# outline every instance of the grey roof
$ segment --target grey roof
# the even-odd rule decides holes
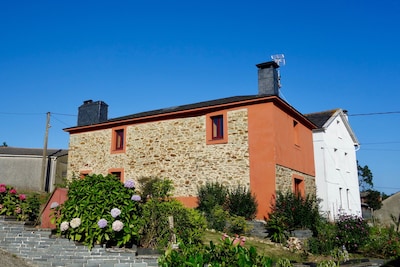
[[[306,114],[303,115],[306,117],[312,122],[319,128],[322,128],[324,125],[333,115],[338,109],[335,109],[331,110],[319,112]]]
[[[19,155],[30,156],[28,155],[35,156],[43,156],[43,149],[35,148],[29,148],[9,147],[0,147],[0,155]],[[68,150],[62,149],[47,149],[47,156],[51,156],[58,157],[68,154]]]
[[[268,96],[273,96],[271,95],[258,95],[236,96],[230,97],[213,100],[200,102],[196,103],[177,106],[166,108],[160,109],[144,112],[134,114],[121,117],[113,118],[106,121],[106,122],[110,122],[128,119],[138,118],[143,117],[168,113],[193,109],[205,107],[209,107],[222,104],[225,104],[261,98]]]

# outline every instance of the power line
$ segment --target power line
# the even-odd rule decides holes
[[[379,115],[396,114],[400,114],[400,111],[388,111],[386,112],[382,112],[366,113],[352,114],[348,114],[348,116],[364,116]]]

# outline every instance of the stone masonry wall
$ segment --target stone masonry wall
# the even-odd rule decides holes
[[[174,183],[175,189],[174,196],[197,196],[197,186],[201,185],[208,181],[212,182],[217,181],[228,186],[235,186],[239,184],[248,186],[250,182],[249,169],[248,132],[247,109],[229,110],[227,114],[228,124],[228,144],[206,145],[206,116],[175,119],[138,124],[127,126],[126,134],[126,152],[121,154],[110,154],[112,129],[108,129],[70,135],[68,178],[83,171],[89,171],[96,174],[107,174],[110,168],[123,168],[125,180],[130,179],[137,180],[141,177],[154,176],[171,179]]]
[[[304,185],[305,193],[308,194],[316,194],[316,192],[315,177],[302,173],[283,166],[277,165],[276,166],[276,190],[284,192],[293,190],[293,175],[296,175],[304,178]]]

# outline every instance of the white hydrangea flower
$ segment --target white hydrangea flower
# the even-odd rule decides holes
[[[76,228],[80,226],[81,223],[81,219],[79,218],[75,218],[71,220],[70,225],[72,228]]]
[[[60,230],[63,232],[68,230],[69,228],[69,222],[65,221],[63,222],[62,222],[60,226]]]
[[[112,229],[117,232],[121,231],[122,230],[124,225],[121,221],[117,220],[115,221],[114,221],[112,225]]]

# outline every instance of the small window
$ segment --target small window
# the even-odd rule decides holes
[[[80,171],[80,173],[79,178],[82,179],[83,179],[90,174],[91,171],[87,170],[85,171]]]
[[[206,140],[207,144],[224,144],[228,142],[228,131],[227,112],[225,111],[220,111],[222,112],[214,113],[206,115]]]
[[[299,144],[299,123],[297,121],[293,120],[293,128],[294,140],[294,144],[298,146]]]
[[[114,168],[109,170],[109,174],[113,175],[118,178],[121,182],[124,180],[124,170],[121,168]]]
[[[125,145],[126,137],[126,128],[124,127],[118,127],[120,128],[115,128],[113,129],[112,138],[112,143],[111,152],[114,153],[121,153],[125,152],[126,144]]]
[[[120,130],[116,130],[115,133],[116,137],[116,141],[115,146],[116,150],[122,150],[124,147],[124,130],[122,129],[118,129]]]
[[[294,181],[294,191],[295,195],[303,195],[303,181],[300,179],[295,178]]]
[[[223,139],[224,135],[224,127],[223,116],[221,115],[217,115],[219,116],[215,116],[211,117],[212,123],[212,138],[213,140],[218,139]]]

